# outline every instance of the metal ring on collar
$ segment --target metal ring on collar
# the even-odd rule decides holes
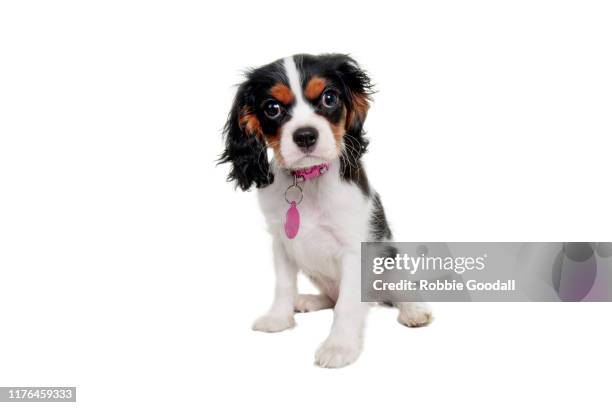
[[[296,205],[301,203],[303,199],[303,192],[302,188],[299,185],[295,184],[291,184],[285,191],[284,198],[287,203],[291,205],[292,201],[289,201],[287,197],[288,192],[293,188],[297,188],[298,189],[300,193],[300,197],[298,201],[297,200]]]

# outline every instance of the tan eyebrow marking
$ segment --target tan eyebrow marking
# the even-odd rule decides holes
[[[307,99],[314,100],[318,98],[324,90],[326,86],[326,82],[323,78],[316,76],[311,78],[306,87],[304,93]]]
[[[275,84],[270,90],[270,95],[283,104],[288,105],[292,103],[294,99],[294,95],[292,91],[286,85],[282,84]]]

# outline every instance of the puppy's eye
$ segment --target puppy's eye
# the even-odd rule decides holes
[[[338,95],[335,91],[331,90],[328,90],[323,93],[321,97],[321,101],[324,107],[329,108],[333,108],[337,106],[339,100]]]
[[[266,116],[271,119],[275,119],[279,117],[282,111],[279,103],[271,100],[272,101],[267,101],[263,106],[263,110]]]

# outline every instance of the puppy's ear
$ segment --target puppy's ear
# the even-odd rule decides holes
[[[350,143],[353,148],[355,153],[358,153],[358,158],[366,152],[369,141],[365,137],[363,126],[370,106],[371,96],[374,92],[372,83],[365,71],[360,68],[356,61],[345,54],[340,57],[340,63],[338,67],[339,74],[345,87],[345,92],[348,97],[346,102],[347,106],[346,128],[345,143]]]
[[[257,188],[265,187],[273,182],[273,174],[270,172],[266,146],[260,124],[253,110],[255,99],[248,81],[240,86],[236,95],[224,129],[225,143],[225,151],[220,155],[219,163],[231,163],[231,168],[228,177],[228,181],[235,181],[237,186],[246,192],[254,183]]]

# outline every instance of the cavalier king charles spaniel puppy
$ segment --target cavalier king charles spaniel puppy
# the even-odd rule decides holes
[[[256,186],[260,205],[273,239],[273,256],[276,280],[274,299],[270,310],[254,322],[253,330],[267,332],[278,332],[295,327],[294,313],[334,308],[334,318],[330,333],[315,353],[315,363],[322,367],[342,367],[355,361],[361,352],[364,326],[369,305],[361,301],[360,244],[366,241],[389,241],[392,237],[379,196],[369,184],[361,159],[368,145],[363,129],[372,93],[371,82],[367,75],[350,56],[338,54],[295,55],[249,71],[244,82],[239,87],[224,130],[226,145],[219,162],[231,164],[228,178],[244,191]],[[413,327],[427,325],[431,320],[431,312],[425,303],[393,303],[399,310],[398,322]],[[319,294],[297,294],[297,274],[301,270],[319,290]],[[273,156],[272,160],[267,159],[269,148]]]

